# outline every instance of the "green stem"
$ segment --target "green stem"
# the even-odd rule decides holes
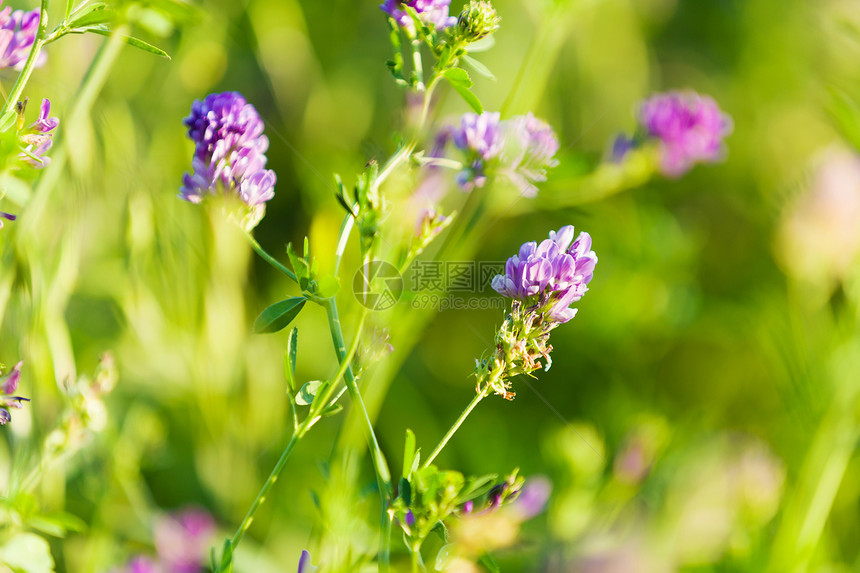
[[[417,91],[421,92],[425,91],[423,67],[420,49],[421,49],[421,41],[417,39],[413,39],[411,43],[413,55],[413,65],[417,80],[416,87]]]
[[[424,468],[428,467],[444,448],[472,411],[482,399],[488,395],[490,386],[488,385],[478,393],[464,410],[456,421],[451,427],[430,455],[421,466]]]
[[[295,282],[298,282],[294,273],[278,261],[262,248],[262,247],[250,233],[245,233],[252,247],[257,253],[262,258],[268,262],[269,264]]]
[[[269,492],[278,479],[296,445],[307,429],[305,423],[312,418],[308,417],[294,434],[290,440],[273,470],[257,496],[238,529],[231,539],[233,550],[239,544],[244,535],[251,525],[260,506],[264,503]]]
[[[357,408],[365,426],[367,443],[370,450],[379,488],[381,501],[381,535],[378,560],[380,573],[388,571],[391,527],[391,519],[387,512],[392,496],[391,477],[387,462],[377,440],[372,424],[357,385],[351,368],[347,366],[344,371],[344,377],[346,385],[354,404]],[[332,338],[337,356],[342,365],[347,361],[347,352],[345,346],[336,303],[334,299],[330,298],[323,303],[327,313]]]
[[[50,0],[41,0],[40,15],[38,30],[27,59],[0,112],[0,118],[18,101],[35,66],[36,61],[43,45],[47,34],[48,18],[48,11]]]

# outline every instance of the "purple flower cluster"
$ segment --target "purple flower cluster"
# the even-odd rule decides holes
[[[413,9],[425,24],[432,25],[438,30],[452,26],[457,23],[457,17],[449,16],[449,10],[450,0],[386,0],[379,7],[402,27],[410,30],[414,30],[414,22],[407,12],[403,9],[404,5]]]
[[[724,155],[723,138],[731,132],[733,125],[730,117],[721,111],[718,105],[712,98],[691,92],[684,93],[671,92],[664,94],[658,94],[643,102],[639,114],[639,119],[647,134],[660,140],[662,146],[661,169],[667,176],[674,177],[682,175],[698,162],[718,162]]]
[[[135,556],[119,573],[198,573],[204,570],[204,564],[215,530],[215,522],[211,515],[205,510],[194,508],[187,508],[163,517],[155,526],[155,543],[159,559],[154,560],[142,555]]]
[[[51,102],[47,99],[42,99],[39,118],[19,134],[25,152],[20,155],[21,159],[36,168],[43,168],[50,164],[50,158],[43,155],[53,146],[53,132],[59,124],[59,119],[55,117],[49,117],[50,113]]]
[[[250,104],[237,91],[208,95],[203,101],[197,100],[193,103],[190,115],[183,120],[188,129],[188,137],[195,142],[195,152],[192,160],[193,174],[185,173],[179,197],[196,204],[208,196],[223,192],[235,194],[257,215],[257,222],[262,215],[265,202],[273,198],[276,177],[273,171],[265,169],[268,140],[263,133],[264,125],[254,106]]]
[[[591,248],[592,241],[588,233],[582,232],[574,241],[574,226],[564,226],[556,232],[551,231],[548,238],[539,244],[532,242],[523,244],[518,253],[507,260],[504,275],[498,275],[493,278],[491,285],[498,293],[524,302],[536,297],[539,304],[547,307],[549,320],[559,323],[567,322],[575,316],[576,310],[568,307],[581,298],[587,290],[587,284],[591,281],[598,258]]]
[[[0,13],[0,68],[7,68],[11,67],[20,70],[28,57],[38,31],[40,12],[38,8],[27,12],[20,10],[13,11],[11,7],[6,7]],[[40,52],[35,65],[42,65],[45,60],[45,52]]]
[[[459,127],[448,127],[439,138],[444,141],[450,140],[466,157],[463,169],[457,174],[457,184],[466,191],[486,185],[487,173],[495,168],[498,173],[505,176],[518,187],[523,196],[532,197],[538,193],[534,183],[546,180],[546,169],[559,163],[554,157],[559,148],[558,140],[551,126],[529,114],[502,121],[499,113],[486,112],[480,115],[469,113],[462,115]]]
[[[8,408],[21,408],[23,402],[28,402],[29,399],[13,395],[17,390],[20,378],[22,363],[20,360],[0,384],[0,425],[5,425],[11,421],[11,415]]]

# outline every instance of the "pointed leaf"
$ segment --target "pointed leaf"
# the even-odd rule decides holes
[[[172,59],[165,51],[138,38],[124,35],[122,38],[124,42],[131,46],[164,58],[170,60]],[[104,36],[110,36],[114,33],[107,29],[91,27],[88,27],[81,30]]]
[[[495,75],[485,65],[479,61],[467,55],[462,57],[463,61],[471,67],[478,73],[483,76],[495,81],[496,79]]]
[[[412,503],[411,485],[405,477],[400,479],[398,487],[398,492],[399,496],[403,501],[407,507],[411,507]]]
[[[284,371],[288,386],[288,391],[290,395],[294,395],[297,390],[298,386],[295,374],[297,354],[297,340],[298,332],[297,328],[293,328],[288,339],[284,359]]]
[[[404,451],[402,477],[407,480],[412,468],[415,455],[416,440],[414,432],[410,429],[406,429],[406,433]]]
[[[271,333],[279,331],[289,325],[296,317],[302,309],[307,299],[303,297],[291,297],[291,298],[278,302],[270,306],[263,311],[256,320],[254,324],[254,331],[257,333]]]
[[[443,74],[448,81],[453,85],[458,84],[467,88],[472,86],[473,82],[467,72],[461,68],[452,68],[444,71]]]
[[[483,107],[480,101],[474,93],[462,84],[452,83],[451,85],[473,110],[478,114],[483,114]]]
[[[320,416],[325,417],[329,417],[335,415],[339,413],[343,410],[343,406],[338,403],[332,403],[327,406],[320,412]]]
[[[481,565],[488,571],[491,573],[501,573],[501,569],[494,559],[489,553],[484,553],[477,562]]]
[[[113,23],[117,18],[117,12],[108,8],[103,4],[100,6],[94,6],[94,10],[85,10],[82,14],[71,21],[67,26],[73,30],[80,29],[84,29],[95,25]]]

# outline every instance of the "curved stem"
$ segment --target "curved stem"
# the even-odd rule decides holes
[[[348,364],[344,371],[344,377],[346,385],[354,404],[358,409],[366,431],[366,438],[371,454],[381,498],[381,535],[378,560],[380,573],[388,570],[391,527],[391,520],[387,510],[392,498],[392,490],[390,470],[375,435],[371,421],[360,393],[356,384],[354,374]],[[347,361],[347,352],[345,347],[336,303],[334,299],[330,298],[323,303],[328,316],[331,334],[337,356],[342,365]]]
[[[39,24],[35,38],[27,59],[15,83],[11,89],[7,98],[0,112],[0,118],[18,101],[35,66],[36,61],[43,45],[47,34],[48,18],[48,11],[50,0],[41,0]]]
[[[262,247],[250,233],[245,233],[252,247],[257,253],[262,258],[277,270],[295,282],[298,282],[294,273],[264,250]]]
[[[244,535],[251,525],[258,509],[265,501],[269,491],[278,479],[297,443],[307,429],[304,422],[302,426],[296,431],[289,442],[267,480],[258,494],[238,529],[231,539],[231,542],[234,549],[242,539]]]
[[[422,468],[428,467],[444,448],[472,411],[482,399],[488,395],[489,385],[477,394],[464,410],[456,421],[451,427],[427,459],[422,463]]]

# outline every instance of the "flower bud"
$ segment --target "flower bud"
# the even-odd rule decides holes
[[[498,29],[501,20],[496,11],[490,3],[484,0],[471,0],[471,2],[464,7],[457,21],[457,27],[460,37],[468,42],[474,42],[490,35]]]

